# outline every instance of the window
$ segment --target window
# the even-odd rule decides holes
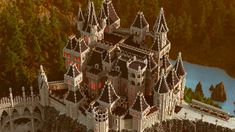
[[[95,64],[95,68],[98,69],[99,69],[99,64]]]
[[[135,82],[133,81],[130,82],[132,83],[130,84],[135,85]]]
[[[118,66],[115,67],[116,71],[120,71],[120,67]]]
[[[132,72],[131,77],[135,78],[135,74],[133,73]]]

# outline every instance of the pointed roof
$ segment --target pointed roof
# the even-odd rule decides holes
[[[166,70],[171,64],[171,63],[168,56],[163,56],[163,62],[162,67]]]
[[[78,91],[69,91],[68,96],[67,95],[66,99],[74,103],[78,103],[79,102],[83,99],[83,95],[81,94],[80,90],[76,90]]]
[[[169,87],[166,81],[166,79],[163,71],[162,70],[161,76],[156,85],[155,86],[155,91],[158,93],[168,93],[169,91]]]
[[[67,44],[65,48],[71,50],[75,49],[74,48],[77,44],[78,40],[75,35],[71,35],[70,37],[69,35],[69,39]]]
[[[179,82],[179,79],[174,69],[172,69],[168,74],[166,80],[167,78],[167,83],[169,84],[169,88],[172,89],[173,89],[175,85]]]
[[[103,5],[105,12],[105,13],[107,17],[107,24],[110,25],[111,25],[118,20],[119,20],[119,18],[117,14],[113,5],[112,0],[105,0],[103,1]]]
[[[167,26],[166,19],[165,21],[164,11],[162,7],[160,10],[160,13],[158,19],[157,19],[153,28],[154,31],[158,33],[164,32],[168,32],[169,30]]]
[[[144,12],[139,11],[137,14],[133,23],[132,26],[135,27],[142,29],[149,25],[146,19],[145,18],[144,14],[142,13]]]
[[[148,103],[146,101],[144,97],[143,93],[139,93],[141,92],[137,93],[136,99],[131,108],[134,110],[139,111],[137,112],[142,112],[146,110],[146,109],[150,107]]]
[[[83,31],[88,32],[90,33],[91,29],[91,26],[94,25],[98,26],[99,29],[99,26],[98,21],[96,16],[95,7],[93,2],[89,1],[88,4],[88,11],[87,16],[85,20],[84,26],[83,27]]]
[[[103,90],[100,96],[99,100],[105,102],[109,104],[111,104],[115,101],[120,98],[116,93],[111,83],[112,82],[109,82],[107,81],[104,86]]]
[[[66,75],[73,78],[77,77],[80,73],[80,72],[77,68],[75,64],[71,65],[70,65],[65,75]]]
[[[79,40],[74,49],[74,51],[81,53],[87,49],[89,48],[86,43],[84,39],[79,39]]]
[[[79,23],[80,21],[84,21],[83,12],[82,14],[81,6],[79,5],[78,18]]]
[[[98,18],[101,20],[102,19],[106,19],[107,17],[105,13],[104,7],[102,3],[101,7]]]
[[[181,52],[179,52],[178,57],[176,63],[174,67],[176,72],[178,76],[181,76],[186,75],[185,69],[184,68],[182,59],[181,54]]]
[[[98,25],[97,17],[96,16],[95,7],[93,2],[90,2],[90,8],[89,13],[90,11],[89,15],[90,13],[90,19],[89,17],[90,23],[90,24],[94,25]]]
[[[155,39],[153,44],[151,48],[152,50],[156,51],[160,51],[161,50],[160,37],[161,36],[156,36],[156,39]]]

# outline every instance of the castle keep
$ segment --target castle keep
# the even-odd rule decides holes
[[[171,48],[171,44],[167,37],[168,29],[163,9],[162,7],[153,27],[151,29],[142,11],[139,11],[129,28],[121,28],[120,25],[121,20],[117,14],[113,5],[112,0],[104,0],[98,14],[96,14],[94,3],[90,1],[88,3],[87,12],[83,12],[79,6],[77,21],[77,29],[80,36],[71,35],[63,50],[67,70],[62,81],[57,81],[49,82],[42,66],[40,68],[40,73],[38,77],[38,82],[40,102],[41,106],[51,106],[82,124],[86,126],[88,130],[91,129],[97,132],[107,132],[110,130],[122,131],[120,130],[134,130],[141,132],[146,128],[150,127],[156,123],[169,119],[174,113],[176,107],[182,103],[186,78],[186,74],[180,52],[174,65],[169,59],[169,53]]]

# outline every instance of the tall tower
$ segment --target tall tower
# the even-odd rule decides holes
[[[93,44],[99,40],[101,40],[103,37],[104,28],[101,28],[98,21],[95,10],[95,7],[93,2],[89,1],[88,4],[88,8],[85,18],[82,28],[79,28],[78,29],[83,37],[84,37],[86,42],[90,45],[91,44]],[[77,26],[79,27],[79,25]]]
[[[144,16],[143,12],[139,11],[136,16],[134,21],[130,28],[130,32],[133,36],[133,41],[136,43],[140,44],[145,38],[146,33],[149,32],[149,25]]]
[[[162,7],[160,10],[160,13],[158,19],[157,19],[153,28],[154,33],[155,37],[159,36],[160,41],[161,45],[161,47],[164,47],[167,43],[167,33],[169,30],[167,26],[166,19],[165,21],[164,11]]]
[[[94,132],[108,132],[109,130],[109,124],[108,109],[104,107],[100,106],[98,106],[93,109],[94,121],[95,125],[94,123]]]
[[[98,102],[103,106],[108,109],[109,112],[111,112],[111,109],[120,97],[117,95],[110,81],[107,81],[104,86],[103,90],[99,98],[98,97]]]
[[[182,59],[181,52],[179,52],[178,57],[176,63],[174,67],[178,77],[179,77],[181,81],[180,90],[181,94],[180,98],[180,102],[182,102],[184,96],[184,92],[186,80],[186,77],[187,73],[186,73],[184,68]]]
[[[67,112],[67,115],[73,119],[77,119],[78,117],[78,110],[77,110],[79,103],[83,100],[83,96],[81,92],[80,91],[80,84],[82,81],[82,74],[77,68],[75,64],[74,65],[70,65],[70,66],[67,71],[65,75],[64,74],[64,79],[66,86],[67,84],[68,90],[68,94],[65,100]]]
[[[47,77],[44,70],[42,65],[40,65],[40,70],[38,78],[38,83],[40,98],[40,102],[42,106],[48,106],[49,104],[49,86],[48,84]]]
[[[105,32],[112,32],[114,30],[119,28],[120,26],[120,19],[116,12],[112,2],[112,0],[103,0],[103,5],[105,13],[105,14],[107,17],[107,25],[105,29]]]
[[[131,105],[132,105],[134,101],[136,96],[139,91],[144,92],[145,85],[144,81],[145,77],[145,73],[147,66],[147,60],[145,60],[144,62],[142,61],[134,59],[137,58],[135,56],[133,61],[132,62],[128,62],[127,64],[128,70],[128,79],[129,83],[128,90],[128,104]]]
[[[69,40],[67,44],[64,48],[63,51],[63,55],[65,59],[66,63],[66,67],[69,68],[70,65],[76,64],[77,68],[82,71],[84,67],[83,67],[85,60],[86,56],[90,49],[87,45],[84,39],[85,38],[81,38],[77,39],[75,35],[71,35],[69,38]]]
[[[77,28],[79,31],[83,29],[82,28],[84,24],[85,20],[81,9],[81,7],[79,4],[79,8],[77,22]]]
[[[145,115],[149,112],[150,108],[149,104],[146,102],[144,96],[142,92],[138,92],[134,103],[133,104],[130,109],[130,115],[134,116],[133,117],[132,123],[133,125],[132,124],[132,129],[138,131],[138,132],[142,132],[143,130],[143,120]]]
[[[158,107],[159,109],[159,120],[162,121],[166,119],[166,116],[168,111],[168,107],[170,90],[168,84],[167,84],[165,75],[163,71],[162,70],[161,76],[159,80],[155,86],[154,89],[154,95],[153,99],[154,105]]]

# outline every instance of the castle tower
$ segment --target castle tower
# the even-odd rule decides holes
[[[161,45],[161,47],[164,47],[167,43],[167,33],[169,30],[167,26],[166,19],[165,21],[164,11],[162,7],[160,10],[160,13],[158,19],[156,21],[154,27],[153,25],[153,29],[155,37],[159,36],[160,41]]]
[[[107,17],[107,25],[105,29],[105,32],[112,32],[114,30],[119,28],[120,26],[120,19],[116,12],[112,2],[112,0],[103,0],[103,5],[105,13],[105,14]]]
[[[79,8],[77,22],[77,27],[78,31],[82,30],[82,28],[84,24],[85,20],[81,9],[81,7],[79,4]]]
[[[44,70],[42,65],[40,65],[40,71],[38,77],[38,83],[40,98],[40,102],[42,106],[48,106],[49,104],[49,87],[47,79],[47,77]]]
[[[169,104],[170,108],[169,109],[169,114],[172,115],[174,111],[175,107],[175,105],[179,105],[180,103],[180,94],[179,83],[180,81],[174,69],[173,69],[170,71],[169,72],[166,78],[166,80],[167,80],[170,91],[170,99]]]
[[[128,103],[129,105],[133,104],[134,101],[136,96],[139,91],[144,92],[145,84],[145,82],[144,82],[147,65],[147,60],[143,61],[145,62],[138,60],[137,61],[135,56],[134,59],[134,60],[130,62],[127,63],[128,71],[128,79],[129,83],[128,90]]]
[[[85,38],[81,38],[77,39],[75,35],[71,35],[69,38],[69,40],[67,44],[63,50],[63,55],[65,59],[66,63],[66,67],[69,68],[70,65],[76,64],[77,68],[82,71],[85,68],[83,67],[85,60],[86,56],[90,49],[87,45],[84,39]]]
[[[163,70],[166,75],[172,68],[172,65],[169,59],[168,55],[164,55],[161,59],[162,64],[161,69],[162,70]]]
[[[100,106],[98,106],[93,109],[94,121],[94,132],[108,132],[109,130],[109,123],[108,110],[107,108]]]
[[[103,106],[108,109],[109,113],[111,110],[111,109],[117,100],[120,98],[116,93],[110,81],[107,81],[105,84],[101,94],[99,98],[98,97],[98,102]]]
[[[142,92],[138,92],[134,103],[133,104],[130,109],[130,115],[134,116],[133,117],[132,124],[133,124],[132,126],[132,130],[136,130],[138,132],[142,132],[143,130],[143,119],[147,112],[148,113],[150,109],[150,108],[149,104],[146,101]]]
[[[186,80],[186,74],[188,73],[186,73],[184,68],[182,59],[181,52],[179,52],[177,60],[174,66],[176,72],[178,77],[180,78],[181,82],[180,88],[181,96],[180,98],[182,102],[184,96],[184,92]]]
[[[142,13],[144,12],[139,11],[136,16],[134,21],[130,28],[130,32],[133,36],[134,34],[133,41],[136,43],[140,44],[145,38],[146,33],[149,32],[149,25],[145,18],[144,14]]]
[[[155,86],[154,88],[154,92],[153,101],[154,105],[158,107],[159,109],[159,120],[162,121],[166,119],[167,113],[169,108],[168,104],[169,106],[169,102],[170,90],[168,84],[167,84],[165,75],[163,71],[162,70],[161,76],[159,80]]]
[[[64,79],[66,86],[67,84],[68,90],[68,94],[65,100],[67,112],[67,115],[73,119],[77,119],[78,117],[78,110],[77,110],[79,103],[83,100],[83,96],[81,92],[80,91],[80,84],[82,81],[82,73],[79,71],[78,70],[75,64],[74,65],[70,65],[70,66],[67,71],[65,75],[64,74]]]
[[[85,39],[85,40],[89,45],[93,44],[99,40],[101,40],[103,37],[103,30],[105,30],[101,28],[98,22],[95,10],[95,7],[93,2],[89,1],[88,4],[88,8],[84,23],[82,29],[79,30],[81,34]]]
[[[107,22],[107,17],[105,13],[105,10],[103,5],[102,3],[101,7],[98,18],[99,23],[101,27],[102,28],[106,28],[107,23],[106,20]]]

